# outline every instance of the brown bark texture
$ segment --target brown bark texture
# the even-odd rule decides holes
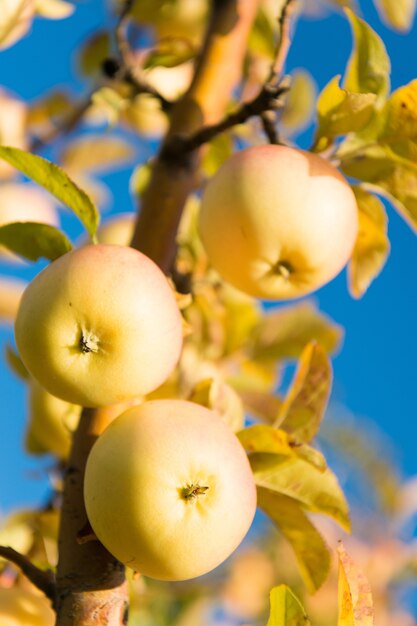
[[[59,537],[59,560],[57,574],[57,595],[55,604],[57,612],[57,626],[120,626],[128,622],[128,594],[124,568],[97,540],[83,541],[83,533],[88,536],[88,526],[83,497],[83,482],[86,461],[92,446],[111,419],[108,409],[84,409],[79,426],[74,436],[72,450],[65,478],[63,504]],[[180,134],[188,134],[205,124],[217,122],[224,113],[233,89],[240,78],[248,34],[256,13],[258,0],[213,0],[212,14],[201,53],[190,89],[173,108],[168,138]],[[175,152],[164,153],[164,142],[154,164],[150,183],[143,197],[132,245],[152,258],[167,273],[171,270],[175,255],[175,241],[177,229],[187,197],[195,187],[198,167],[198,151],[187,154],[186,158],[176,159]]]

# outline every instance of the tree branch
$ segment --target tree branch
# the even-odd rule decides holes
[[[43,570],[34,565],[28,558],[10,547],[0,546],[0,556],[6,559],[17,566],[28,579],[33,584],[40,590],[53,602],[55,601],[56,584],[55,583],[55,576],[51,570]]]
[[[284,4],[280,15],[278,19],[280,30],[280,37],[275,56],[275,60],[270,73],[269,82],[278,82],[281,78],[290,47],[291,43],[291,35],[290,31],[291,21],[295,6],[295,0],[286,0]]]
[[[83,489],[85,466],[91,447],[112,419],[126,407],[119,406],[117,410],[113,407],[98,409],[83,409],[78,428],[75,433],[71,452],[65,477],[63,502],[59,535],[59,559],[57,571],[57,587],[56,602],[58,618],[56,626],[121,626],[126,624],[128,603],[124,566],[107,551],[99,541],[80,542],[80,534],[88,523],[84,504]]]
[[[173,136],[189,136],[206,125],[216,124],[223,115],[234,87],[240,79],[248,34],[254,19],[259,0],[224,0],[213,2],[211,18],[190,88],[184,96],[173,105],[169,132],[154,163],[150,182],[142,197],[142,203],[131,245],[148,255],[167,273],[171,272],[176,252],[176,235],[178,226],[186,200],[196,185],[196,176],[199,164],[199,156],[197,148],[183,153],[183,158],[166,158],[166,145],[170,143]]]

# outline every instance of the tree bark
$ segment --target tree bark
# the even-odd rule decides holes
[[[64,494],[59,537],[59,559],[57,577],[57,626],[120,626],[128,621],[128,595],[123,566],[96,540],[80,543],[80,535],[86,527],[87,521],[83,498],[83,483],[86,460],[94,442],[108,424],[110,418],[107,409],[84,409],[74,439],[64,485]],[[190,90],[174,107],[168,137],[181,133],[189,133],[206,123],[216,122],[224,113],[233,89],[240,77],[248,33],[255,17],[258,0],[213,0],[212,15]],[[175,238],[182,211],[188,196],[194,188],[198,163],[198,150],[178,162],[173,154],[165,155],[163,144],[154,166],[150,184],[144,196],[132,244],[150,257],[166,272],[170,271],[175,255]]]

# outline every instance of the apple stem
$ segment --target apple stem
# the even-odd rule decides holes
[[[192,483],[185,486],[182,490],[182,497],[186,500],[191,500],[196,498],[200,495],[205,495],[205,492],[210,488],[207,486],[201,486],[197,484]]]

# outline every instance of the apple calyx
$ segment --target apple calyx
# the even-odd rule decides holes
[[[90,352],[97,353],[99,350],[99,340],[97,336],[90,332],[86,332],[82,331],[80,339],[79,344],[80,349],[83,354],[92,353]]]
[[[194,500],[201,495],[205,495],[205,492],[210,488],[207,486],[201,486],[197,484],[192,483],[188,483],[181,491],[182,498],[188,501]]]
[[[295,272],[293,265],[288,261],[282,260],[284,261],[279,261],[274,265],[273,269],[273,273],[279,275],[286,281],[290,280],[290,276]]]

